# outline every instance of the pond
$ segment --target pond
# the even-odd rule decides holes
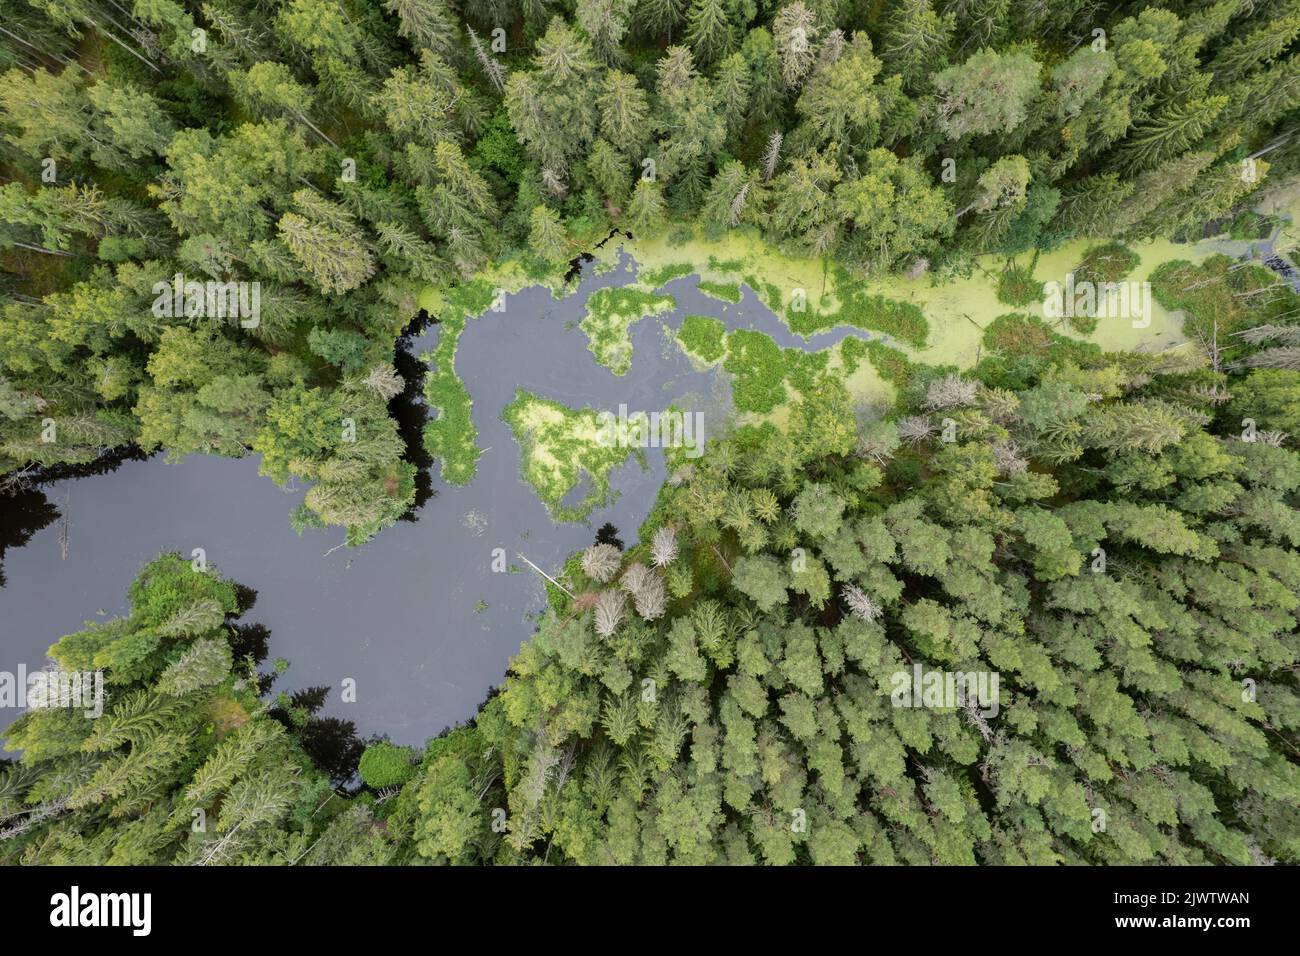
[[[269,628],[269,654],[291,662],[279,689],[330,688],[320,715],[351,720],[362,735],[384,734],[397,743],[419,745],[446,726],[471,718],[533,627],[546,599],[542,580],[519,555],[552,574],[607,523],[631,546],[666,476],[662,449],[647,448],[643,464],[632,458],[609,476],[614,499],[595,508],[583,522],[556,522],[521,473],[521,449],[501,414],[520,389],[573,408],[701,411],[707,438],[719,433],[732,414],[727,376],[692,363],[675,342],[674,331],[688,314],[719,317],[728,328],[764,331],[781,346],[820,351],[851,335],[890,341],[887,336],[842,327],[804,339],[793,333],[744,285],[740,303],[726,303],[697,290],[698,276],[679,278],[662,287],[675,298],[675,309],[631,325],[631,367],[620,377],[596,362],[578,325],[591,292],[635,281],[633,261],[621,251],[616,259],[584,264],[576,290],[557,302],[544,287],[525,288],[469,324],[460,339],[455,368],[470,392],[481,454],[475,479],[461,488],[442,483],[434,464],[418,509],[359,549],[341,548],[339,529],[292,532],[287,518],[305,489],[282,489],[258,475],[258,460],[194,456],[172,465],[159,456],[126,460],[91,476],[59,480],[0,500],[0,671],[41,668],[49,644],[88,621],[123,614],[126,588],[142,566],[162,551],[203,551],[220,574],[257,590],[257,601],[243,620]],[[960,338],[966,366],[974,359],[973,296],[988,297],[990,282],[978,276],[923,295],[935,352],[951,361]],[[435,326],[403,344],[403,368],[437,342]],[[356,702],[345,702],[339,690],[347,677],[355,681]],[[1178,339],[1177,326],[1160,325],[1161,346]],[[894,293],[917,299],[921,285]],[[940,297],[956,303],[945,315]],[[1,729],[17,714],[0,714]],[[1156,265],[1143,255],[1144,273]]]
[[[578,326],[589,293],[635,279],[629,263],[601,274],[587,263],[576,291],[557,302],[545,287],[524,289],[470,324],[459,345],[455,367],[470,391],[482,455],[474,481],[455,488],[430,475],[432,495],[412,514],[359,549],[338,548],[339,529],[292,532],[287,517],[306,489],[282,489],[258,475],[258,460],[195,456],[170,464],[161,456],[127,460],[101,474],[61,480],[1,500],[0,671],[43,667],[49,645],[89,621],[126,613],[125,590],[142,566],[162,551],[202,551],[220,574],[257,590],[256,603],[244,619],[270,629],[269,654],[291,662],[281,688],[330,687],[321,715],[352,720],[362,734],[387,734],[395,743],[420,744],[444,727],[470,718],[534,627],[530,619],[545,605],[543,581],[518,555],[552,574],[608,522],[632,545],[666,475],[662,449],[646,449],[644,464],[631,459],[611,475],[614,500],[593,510],[585,521],[556,523],[520,473],[521,450],[500,414],[519,388],[574,408],[702,411],[708,436],[723,426],[731,406],[725,376],[693,365],[671,336],[686,314],[715,315],[731,329],[753,328],[770,334],[782,345],[821,349],[856,331],[836,330],[804,343],[748,292],[735,306],[700,294],[689,277],[668,284],[677,309],[632,325],[633,361],[626,375],[616,376],[595,361]],[[403,345],[411,356],[432,348],[439,332],[437,326]],[[339,688],[346,677],[355,680],[356,702],[344,703]],[[510,571],[493,571],[497,548],[504,549]],[[0,715],[1,728],[17,714]]]

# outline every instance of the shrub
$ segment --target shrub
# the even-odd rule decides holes
[[[364,782],[369,786],[377,790],[402,785],[413,777],[415,770],[413,759],[414,752],[410,748],[398,746],[387,742],[378,742],[367,747],[360,760],[358,770]]]

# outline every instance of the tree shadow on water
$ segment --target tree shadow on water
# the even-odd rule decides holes
[[[422,334],[433,321],[426,310],[421,309],[399,338],[394,354],[394,367],[403,381],[404,389],[389,401],[388,411],[397,424],[399,434],[405,445],[405,460],[416,466],[415,495],[411,505],[401,517],[403,521],[418,521],[418,510],[437,493],[432,488],[431,472],[434,462],[424,446],[424,430],[429,417],[429,409],[424,399],[423,388],[427,367],[411,350],[411,341]]]
[[[36,533],[54,523],[60,516],[60,511],[40,490],[33,488],[18,488],[0,496],[0,588],[6,584],[3,561],[8,548],[20,548],[27,544]]]
[[[366,744],[358,735],[353,721],[316,715],[326,703],[331,687],[317,686],[277,695],[267,713],[295,736],[315,765],[330,776],[332,785],[336,787],[355,786],[359,761]],[[264,663],[269,657],[271,630],[261,623],[237,621],[255,605],[259,592],[242,584],[235,584],[237,611],[228,616],[226,622],[232,654],[236,661],[249,661],[253,669]],[[275,684],[287,671],[282,661],[272,669],[257,674],[257,685],[262,695],[270,694]]]
[[[619,529],[611,523],[607,522],[597,531],[595,538],[596,544],[611,544],[621,551],[626,549],[624,543],[619,536]]]
[[[142,461],[150,457],[133,446],[126,446],[106,453],[91,463],[73,465],[69,464],[24,470],[23,477],[9,476],[0,483],[0,588],[7,584],[3,569],[6,551],[26,546],[35,534],[55,523],[63,516],[57,504],[59,496],[49,485],[64,480],[106,474],[115,470],[125,461]]]
[[[338,718],[317,716],[317,712],[323,707],[331,690],[329,686],[316,686],[280,696],[281,704],[270,709],[268,715],[279,721],[297,738],[315,765],[330,776],[332,784],[337,788],[356,783],[358,765],[366,744],[358,734],[352,721]]]

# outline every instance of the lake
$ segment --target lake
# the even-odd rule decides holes
[[[258,475],[258,460],[192,456],[173,464],[159,456],[123,462],[105,473],[47,483],[33,491],[0,500],[4,585],[0,590],[0,671],[42,667],[50,644],[89,621],[126,613],[125,590],[142,566],[161,552],[201,549],[220,574],[258,591],[256,603],[244,619],[270,629],[270,656],[286,658],[292,665],[277,689],[331,688],[320,714],[352,720],[363,735],[382,734],[401,744],[420,744],[447,726],[470,718],[533,629],[532,619],[546,603],[542,579],[517,557],[519,553],[552,574],[608,522],[630,547],[666,476],[662,449],[646,449],[644,467],[633,459],[610,476],[615,499],[579,523],[556,523],[520,473],[520,448],[500,415],[519,387],[574,408],[701,411],[707,436],[722,430],[731,412],[726,376],[692,365],[672,336],[685,314],[714,315],[731,328],[765,331],[784,347],[824,349],[848,335],[873,336],[843,327],[803,341],[748,291],[734,306],[699,293],[691,276],[667,284],[677,309],[632,325],[632,367],[621,377],[596,363],[578,326],[591,292],[636,278],[627,257],[604,273],[586,263],[576,290],[557,302],[546,288],[526,288],[466,326],[455,364],[472,397],[481,455],[475,479],[463,488],[445,485],[432,467],[429,496],[415,512],[358,549],[339,548],[341,529],[292,531],[287,517],[306,489],[282,489]],[[403,343],[405,367],[436,342],[437,327]],[[520,572],[492,571],[497,547]],[[345,704],[339,688],[347,677],[355,681],[357,701]]]

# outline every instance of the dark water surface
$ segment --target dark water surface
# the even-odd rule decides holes
[[[577,325],[592,290],[633,280],[626,259],[617,270],[596,276],[588,265],[577,292],[557,302],[545,288],[528,289],[507,298],[505,311],[471,320],[461,338],[455,367],[471,393],[481,455],[476,478],[466,487],[447,487],[432,469],[430,495],[418,510],[359,549],[335,548],[343,536],[339,528],[294,534],[287,519],[305,489],[282,489],[258,475],[258,460],[193,456],[171,465],[161,457],[126,461],[107,473],[44,484],[40,489],[1,499],[0,671],[40,668],[50,643],[94,620],[126,613],[125,590],[142,566],[162,552],[202,549],[220,574],[256,590],[258,599],[244,619],[270,629],[270,655],[291,663],[278,688],[330,687],[321,715],[352,720],[362,735],[385,734],[399,744],[421,744],[446,726],[470,718],[533,628],[531,618],[545,605],[542,580],[515,556],[520,552],[552,574],[608,521],[631,546],[666,474],[661,450],[647,449],[645,469],[632,460],[610,477],[617,498],[581,523],[556,524],[520,474],[520,450],[500,415],[519,387],[576,408],[660,411],[671,405],[705,414],[706,437],[722,431],[731,405],[724,377],[695,369],[671,339],[684,314],[715,314],[731,328],[754,328],[773,336],[782,347],[822,349],[857,330],[840,329],[804,340],[794,335],[746,287],[741,304],[725,304],[695,291],[695,277],[669,283],[677,310],[633,325],[634,360],[627,376],[616,376],[595,362]],[[503,548],[519,573],[492,573],[494,548]],[[434,346],[436,326],[408,345],[414,356]],[[356,681],[356,703],[345,703],[339,690],[347,677]],[[18,714],[0,711],[0,729]]]

